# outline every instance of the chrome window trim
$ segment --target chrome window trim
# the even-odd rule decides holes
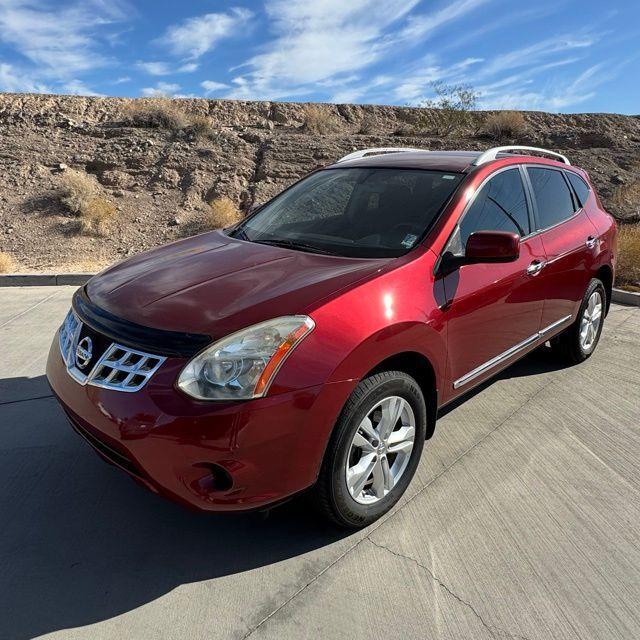
[[[525,170],[530,167],[547,169],[560,172],[563,176],[571,195],[572,201],[576,200],[573,189],[567,178],[564,176],[565,170],[561,168],[539,163],[522,163],[522,167],[526,176],[526,183],[529,188],[534,209],[534,213],[536,220],[536,227],[538,227],[538,209],[534,191],[530,179],[528,172]],[[553,229],[577,217],[585,208],[580,205],[573,215],[559,222],[544,228],[537,228],[529,237],[537,235]],[[579,205],[579,201],[576,203]]]
[[[569,174],[573,175],[581,181],[588,188],[589,198],[594,192],[594,191],[590,184],[579,174],[576,171],[564,170],[564,172],[570,187],[575,196],[580,211],[584,210],[584,206],[581,202],[576,189],[575,188],[568,177]]]
[[[543,338],[548,339],[548,334],[565,323],[573,317],[570,314],[544,328],[491,359],[480,365],[457,380],[453,384],[453,388],[457,389],[465,385],[509,359],[521,351]]]
[[[469,210],[474,203],[478,195],[490,180],[505,171],[514,170],[519,172],[523,188],[527,202],[530,231],[527,235],[520,237],[520,242],[525,241],[537,233],[532,230],[534,221],[533,217],[533,202],[528,192],[528,185],[524,178],[520,169],[521,164],[512,164],[500,168],[490,174],[482,181],[466,204],[446,242],[440,254],[440,258],[446,251],[453,236],[466,216]]]
[[[442,257],[446,252],[453,236],[479,193],[490,179],[504,171],[519,168],[527,199],[527,204],[530,209],[529,213],[531,232],[525,236],[521,236],[520,241],[523,242],[555,228],[572,220],[585,210],[581,205],[572,216],[550,226],[542,228],[538,228],[537,204],[527,169],[529,167],[550,169],[564,173],[570,169],[552,166],[544,163],[530,162],[520,162],[507,165],[489,174],[480,184],[466,204],[453,229],[442,248],[434,267],[434,273],[437,273]],[[573,201],[575,198],[573,188],[567,178],[563,175],[572,196]],[[590,192],[594,191],[590,187]]]

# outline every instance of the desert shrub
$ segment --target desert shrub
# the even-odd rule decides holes
[[[619,185],[613,192],[610,202],[612,210],[618,217],[636,219],[640,218],[640,180],[631,183]]]
[[[98,191],[99,187],[94,177],[88,174],[78,170],[68,169],[62,175],[60,182],[60,190],[59,195],[61,203],[73,214],[80,215],[82,208],[89,201],[95,197]]]
[[[514,138],[523,134],[526,129],[526,122],[524,117],[521,112],[515,111],[500,111],[488,116],[484,122],[482,129],[485,134],[497,140],[508,138]]]
[[[116,208],[114,204],[102,197],[94,197],[86,202],[83,206],[79,214],[80,231],[87,235],[105,235],[108,230],[110,221],[116,213]]]
[[[230,198],[223,196],[215,199],[210,203],[210,207],[206,217],[206,223],[208,227],[213,229],[224,228],[232,225],[241,220],[243,216],[242,213]]]
[[[212,134],[213,130],[213,122],[208,116],[196,115],[188,118],[188,124],[185,129],[196,138],[204,138]]]
[[[9,273],[15,271],[16,267],[15,261],[12,255],[6,252],[0,251],[0,273]]]
[[[172,131],[178,131],[183,129],[189,125],[189,119],[187,115],[174,100],[164,97],[159,97],[141,100],[137,100],[129,103],[125,109],[124,117],[125,123],[131,126],[145,128],[153,128],[164,129]]]
[[[462,84],[450,85],[440,82],[435,82],[430,85],[436,97],[420,102],[418,106],[425,110],[433,110],[429,113],[423,113],[413,116],[413,125],[416,130],[430,129],[431,133],[442,136],[448,136],[455,132],[460,132],[473,126],[476,119],[474,111],[477,105],[479,95],[471,86]]]
[[[177,101],[167,97],[158,97],[146,99],[139,99],[127,105],[124,110],[124,124],[135,127],[161,129],[176,133],[183,132],[190,134],[196,138],[201,138],[211,135],[214,129],[214,124],[211,118],[205,115],[187,113]]]
[[[305,118],[303,128],[304,132],[312,134],[327,134],[334,133],[340,130],[340,123],[336,117],[327,110],[315,105],[310,105],[305,110]]]
[[[371,135],[374,131],[377,125],[377,122],[375,118],[372,114],[365,114],[361,122],[358,130],[358,134],[367,135]]]
[[[94,177],[77,170],[68,170],[61,176],[59,197],[62,204],[79,219],[79,231],[84,234],[91,235],[104,235],[107,231],[109,223],[116,212],[116,207],[109,201],[100,195],[100,188]]]
[[[616,276],[617,283],[640,292],[640,224],[628,225],[620,225],[618,240],[618,260]]]

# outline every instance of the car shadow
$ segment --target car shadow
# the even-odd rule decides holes
[[[106,620],[133,610],[156,599],[185,584],[241,573],[292,558],[338,541],[349,533],[327,525],[313,513],[307,498],[293,500],[267,513],[227,514],[192,513],[141,488],[119,470],[102,461],[68,425],[55,400],[48,394],[43,398],[44,377],[0,380],[0,388],[12,393],[0,393],[0,598],[3,612],[0,618],[0,638],[22,639]],[[19,390],[23,386],[36,395],[28,396]],[[215,585],[210,594],[215,599]]]
[[[267,517],[260,514],[194,514],[137,486],[123,472],[103,462],[69,426],[47,388],[44,376],[33,378],[0,379],[0,593],[4,613],[0,618],[0,637],[21,640],[64,629],[85,626],[122,615],[163,596],[182,585],[234,575],[290,559],[335,543],[350,534],[327,525],[312,512],[307,498],[295,499],[271,511]],[[534,375],[559,368],[554,358],[542,348],[500,374],[499,379]],[[455,407],[495,382],[494,378],[440,412],[449,414]],[[212,599],[218,585],[211,586]]]

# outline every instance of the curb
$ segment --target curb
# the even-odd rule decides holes
[[[0,275],[0,287],[23,286],[58,286],[65,285],[80,286],[86,283],[95,274],[85,273],[67,273],[65,274],[10,274]]]
[[[613,288],[612,293],[612,301],[616,303],[633,306],[640,306],[640,293],[626,291],[624,290]]]

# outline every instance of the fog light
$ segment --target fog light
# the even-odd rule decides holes
[[[229,472],[221,466],[212,463],[197,464],[198,467],[208,471],[208,473],[192,483],[192,487],[199,493],[205,495],[216,492],[225,492],[230,490],[233,485],[233,480]]]

